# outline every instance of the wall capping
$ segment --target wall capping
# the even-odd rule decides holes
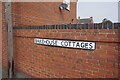
[[[120,23],[106,24],[99,23],[95,23],[93,24],[67,24],[53,25],[49,25],[35,26],[15,26],[12,28],[16,30],[27,29],[29,30],[34,29],[44,30],[51,29],[120,29]]]

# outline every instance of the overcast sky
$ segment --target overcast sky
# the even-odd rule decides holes
[[[102,18],[106,18],[114,22],[118,22],[118,1],[120,0],[78,0],[78,2],[77,7],[78,5],[77,12],[77,17],[80,16],[80,18],[87,18],[92,16],[95,23],[96,22],[100,22],[104,19]]]

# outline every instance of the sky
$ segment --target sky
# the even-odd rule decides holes
[[[80,18],[86,18],[93,17],[94,22],[97,23],[101,22],[104,18],[106,18],[112,21],[113,22],[118,22],[118,1],[120,0],[78,0],[77,8],[78,6],[77,11],[77,17],[80,16]]]
[[[78,2],[118,2],[120,0],[78,0]]]

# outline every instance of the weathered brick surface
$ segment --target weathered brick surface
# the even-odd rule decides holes
[[[98,29],[95,28],[91,29],[41,29],[14,29],[14,46],[15,44],[14,50],[15,68],[20,71],[25,73],[33,77],[42,78],[63,78],[61,77],[68,78],[118,78],[119,74],[119,69],[120,71],[118,64],[120,60],[120,48],[119,33],[119,29]],[[63,24],[61,23],[69,24],[71,19],[74,18],[75,20],[75,3],[71,9],[70,13],[65,11],[61,13],[58,8],[58,3],[13,3],[15,7],[13,7],[14,13],[22,16],[17,16],[13,15],[13,26],[17,27],[21,26],[25,27],[26,26],[35,26],[55,24]],[[36,45],[33,41],[35,37],[43,38],[64,39],[77,40],[88,41],[92,41],[96,42],[96,49],[93,51],[86,50],[74,49],[56,47],[44,46],[40,45]],[[5,26],[5,22],[3,19],[3,50],[2,48],[3,54],[3,65],[7,67],[7,53],[6,44],[5,40],[6,40]],[[48,19],[49,21],[40,19],[41,17],[45,19]],[[54,4],[53,8],[51,6]],[[54,19],[57,21],[52,21]],[[58,21],[62,21],[63,22],[58,22]]]
[[[2,5],[2,63],[3,65],[2,66],[6,68],[7,68],[7,50],[6,37],[6,25],[4,11],[5,13],[5,8],[3,2]]]
[[[15,20],[14,18],[16,24],[19,26],[20,25],[25,26],[34,25],[32,26],[39,25],[43,25],[47,24],[46,25],[50,24],[54,25],[52,24],[60,24],[71,23],[75,23],[76,21],[76,4],[75,2],[71,3],[71,7],[70,11],[62,10],[59,9],[59,7],[61,3],[62,2],[31,2],[25,3],[27,2],[23,2],[19,3],[13,3],[13,16],[15,16]]]
[[[29,73],[30,72],[32,73],[31,76],[38,77],[82,77],[90,77],[94,78],[97,77],[116,78],[118,77],[118,55],[119,51],[118,44],[118,40],[114,41],[108,37],[105,35],[113,34],[116,36],[115,32],[117,32],[117,30],[94,30],[93,28],[93,33],[86,33],[90,31],[88,30],[44,30],[16,30],[15,38],[16,44],[16,53],[15,61],[19,61],[17,62],[16,63],[16,68],[21,66],[21,68],[19,68],[21,71]],[[35,38],[33,37],[46,38],[65,39],[88,41],[92,41],[96,42],[96,50],[92,51],[86,50],[73,49],[54,47],[38,45],[34,44],[33,39]],[[101,34],[102,31],[104,37],[100,36]],[[99,33],[95,33],[95,35],[93,35],[94,33],[94,31]],[[84,34],[84,36],[79,35],[81,34]],[[27,66],[28,68],[26,69],[25,67]],[[118,35],[117,37],[114,38],[118,38]],[[43,75],[44,73],[44,76],[40,76]],[[101,40],[99,39],[100,37],[101,39]],[[105,39],[106,37],[106,41]],[[23,69],[24,67],[24,71]]]

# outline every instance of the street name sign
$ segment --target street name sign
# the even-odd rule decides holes
[[[76,41],[68,40],[64,40],[50,39],[44,39],[38,38],[34,38],[34,43],[37,44],[49,46],[59,47],[68,48],[82,49],[91,50],[95,50],[95,46],[96,46],[95,42],[91,42],[81,41]]]

